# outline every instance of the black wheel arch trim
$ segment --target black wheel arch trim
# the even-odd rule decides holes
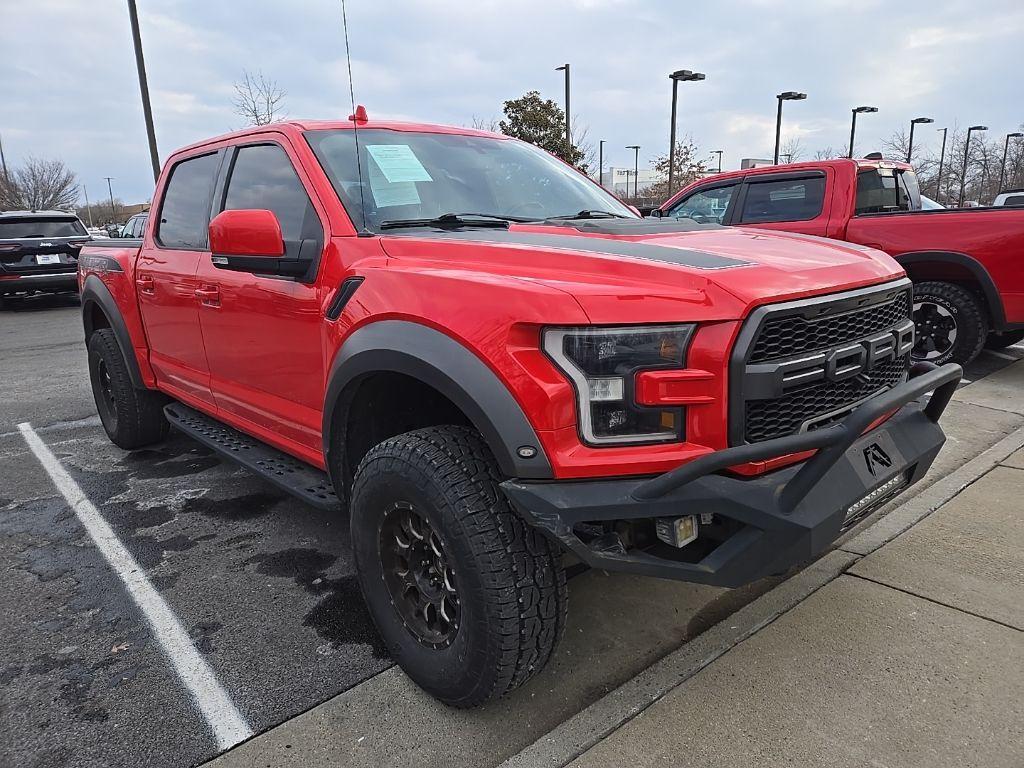
[[[86,342],[96,329],[92,322],[92,306],[97,305],[108,320],[122,354],[124,356],[133,386],[138,389],[146,389],[128,330],[116,301],[105,284],[96,275],[90,275],[86,280],[81,292],[81,308]]]
[[[921,263],[934,262],[958,265],[968,270],[974,277],[981,289],[987,304],[993,330],[1006,330],[1007,326],[1004,307],[1001,296],[990,274],[983,264],[968,254],[950,251],[918,251],[900,254],[894,257],[903,267]]]
[[[324,451],[328,470],[336,484],[343,478],[333,476],[336,463],[332,454],[342,443],[332,435],[338,408],[348,385],[365,375],[380,372],[403,373],[434,388],[460,408],[488,444],[503,474],[510,477],[537,479],[553,479],[552,469],[537,435],[519,404],[501,381],[477,356],[460,343],[439,331],[414,322],[399,320],[380,320],[358,329],[343,344],[330,369],[322,422]],[[522,458],[517,450],[524,446],[532,447],[537,451],[532,458]]]

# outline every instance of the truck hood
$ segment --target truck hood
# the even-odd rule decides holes
[[[546,286],[573,295],[593,323],[624,322],[669,322],[683,320],[732,320],[742,318],[756,305],[851,289],[898,278],[904,270],[884,252],[838,241],[774,231],[630,220],[557,226],[513,225],[510,229],[424,230],[385,234],[381,242],[387,254],[396,259],[424,260],[448,269],[481,270]]]

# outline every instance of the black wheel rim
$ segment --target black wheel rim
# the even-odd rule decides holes
[[[101,419],[111,432],[116,429],[116,403],[111,374],[104,360],[100,357],[97,361],[94,374],[94,388],[96,396],[97,405],[100,412]]]
[[[406,628],[421,645],[436,649],[448,647],[454,641],[460,625],[461,607],[456,589],[455,572],[448,561],[443,542],[425,517],[407,502],[397,502],[386,511],[380,530],[380,542],[383,579],[389,591],[392,604]]]
[[[936,302],[925,299],[915,301],[913,309],[913,317],[915,324],[915,344],[912,351],[912,358],[920,360],[934,360],[947,354],[955,345],[958,333],[955,315],[946,307]]]

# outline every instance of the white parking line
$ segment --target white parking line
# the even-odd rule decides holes
[[[252,730],[216,677],[212,669],[198,652],[176,616],[151,583],[138,563],[119,540],[109,525],[28,422],[17,426],[30,448],[89,534],[93,542],[123,582],[128,592],[147,620],[157,640],[212,731],[220,749],[224,750],[252,736]]]

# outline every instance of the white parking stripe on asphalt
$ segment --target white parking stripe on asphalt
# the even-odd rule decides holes
[[[1004,352],[993,350],[984,350],[985,353],[991,356],[1006,360],[1013,362],[1017,362],[1020,358],[1014,356]]]
[[[142,612],[166,655],[212,731],[220,749],[224,750],[254,735],[251,728],[217,679],[213,670],[198,652],[179,620],[148,579],[140,565],[120,541],[109,525],[29,423],[20,423],[18,428],[29,447],[76,515],[98,549],[123,582],[129,594]]]

